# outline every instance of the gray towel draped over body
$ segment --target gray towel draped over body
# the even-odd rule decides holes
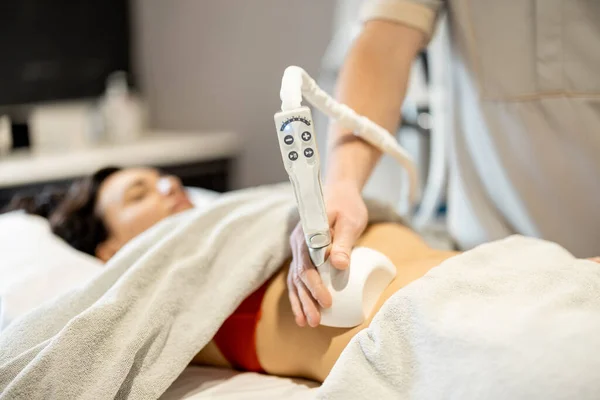
[[[130,242],[109,262],[101,273],[85,285],[41,306],[15,321],[0,333],[0,399],[144,399],[157,399],[179,375],[194,357],[211,339],[222,323],[245,297],[263,283],[290,257],[289,234],[298,220],[294,196],[288,183],[241,190],[225,194],[208,208],[191,210],[163,221]],[[401,221],[392,209],[374,202],[368,202],[370,221]]]

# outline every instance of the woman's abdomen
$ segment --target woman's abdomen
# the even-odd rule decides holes
[[[257,330],[257,348],[259,359],[264,369],[270,374],[286,376],[296,376],[321,381],[325,378],[342,351],[356,333],[368,326],[373,316],[390,296],[402,287],[419,278],[444,259],[450,257],[452,253],[443,253],[430,249],[419,236],[400,224],[373,224],[363,233],[356,246],[365,246],[381,252],[391,259],[398,271],[397,276],[380,297],[370,318],[364,323],[352,329],[320,326],[315,328],[297,326],[289,302],[286,283],[288,264],[276,275],[263,300],[262,317]]]

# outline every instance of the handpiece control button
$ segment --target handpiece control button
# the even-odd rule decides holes
[[[329,240],[327,236],[322,234],[316,234],[312,236],[311,236],[309,240],[311,245],[311,247],[315,247],[319,248],[327,246],[329,244]]]
[[[291,145],[294,141],[294,139],[292,135],[288,135],[284,137],[284,143],[287,145]]]
[[[304,150],[304,154],[307,158],[311,158],[314,154],[314,150],[311,148],[307,148]]]
[[[308,142],[311,138],[312,136],[310,132],[306,131],[302,133],[301,137],[303,141]]]
[[[293,161],[297,160],[298,158],[298,153],[295,151],[293,151],[288,154],[288,158]]]

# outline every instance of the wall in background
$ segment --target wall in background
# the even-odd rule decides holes
[[[134,68],[138,71],[139,83],[149,103],[152,127],[158,129],[207,131],[228,130],[237,132],[242,136],[244,151],[236,172],[235,186],[240,187],[277,182],[288,179],[281,162],[274,129],[273,114],[280,109],[279,92],[281,77],[286,66],[294,64],[301,66],[313,76],[317,76],[323,55],[332,35],[332,24],[336,2],[327,0],[133,0],[135,57]]]

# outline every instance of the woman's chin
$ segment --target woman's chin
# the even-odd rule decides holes
[[[174,214],[189,210],[193,208],[194,208],[194,206],[192,202],[188,199],[179,202],[174,206],[173,211]]]

